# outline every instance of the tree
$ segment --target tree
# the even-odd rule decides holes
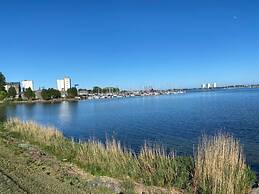
[[[61,97],[61,95],[60,91],[52,88],[48,89],[49,92],[51,97],[52,98],[56,99]]]
[[[5,99],[7,97],[7,93],[4,89],[3,91],[0,91],[0,99],[1,101]]]
[[[17,93],[15,88],[12,86],[8,89],[8,97],[12,97],[12,98],[16,97]]]
[[[108,93],[109,92],[109,88],[103,88],[102,91],[102,93]]]
[[[120,89],[118,88],[114,88],[114,92],[117,93],[121,92],[120,91]]]
[[[59,98],[61,97],[61,95],[60,91],[57,90],[52,88],[47,89],[49,90],[44,89],[41,91],[41,95],[44,100],[47,100]]]
[[[31,90],[33,89],[29,88],[25,90],[24,95],[28,100],[31,100],[35,98],[35,93]]]
[[[0,74],[0,91],[5,91],[6,78],[5,77],[2,73],[1,71]]]
[[[69,98],[75,98],[78,94],[77,90],[74,86],[73,88],[71,88],[67,90],[67,94]]]
[[[93,87],[93,93],[98,93],[102,92],[102,88],[101,88],[97,86]]]
[[[41,91],[41,96],[43,99],[44,100],[50,100],[51,98],[51,96],[48,90],[44,89]]]

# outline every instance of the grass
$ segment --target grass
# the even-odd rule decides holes
[[[167,155],[163,148],[155,149],[145,145],[139,155],[121,146],[121,144],[113,139],[112,140],[108,140],[104,143],[98,142],[100,141],[91,140],[84,142],[76,142],[66,138],[56,129],[52,127],[47,127],[41,126],[32,121],[23,122],[15,118],[7,121],[4,124],[5,129],[12,132],[13,135],[29,142],[40,146],[60,159],[72,162],[94,175],[103,175],[121,179],[128,178],[147,185],[152,185],[164,187],[173,187],[185,188],[189,186],[190,178],[193,172],[193,167],[189,164],[193,164],[193,161],[191,157],[177,157],[174,155]]]
[[[240,145],[239,141],[230,135],[221,133],[218,133],[216,136],[212,137],[203,136],[201,140],[197,150],[197,154],[195,160],[195,179],[198,191],[201,193],[222,194],[242,194],[246,193],[250,190],[251,182],[255,179],[255,175],[251,171],[245,163],[245,158],[242,146]]]
[[[197,153],[194,158],[177,156],[172,151],[169,155],[163,147],[144,145],[138,155],[131,151],[121,146],[121,144],[113,139],[102,143],[98,141],[92,140],[84,142],[78,142],[65,138],[62,133],[55,128],[41,126],[31,121],[23,122],[17,119],[11,119],[4,123],[4,128],[13,134],[12,135],[34,144],[38,145],[54,155],[61,160],[72,162],[94,175],[103,175],[126,180],[130,180],[152,186],[169,187],[175,187],[187,190],[195,190],[199,193],[218,194],[242,194],[247,192],[250,188],[251,183],[254,181],[254,175],[246,164],[243,150],[238,141],[231,136],[224,134],[218,134],[213,137],[203,137],[197,149]],[[131,187],[131,184],[125,184],[126,187]]]

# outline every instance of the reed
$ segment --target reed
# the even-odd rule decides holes
[[[190,186],[190,178],[193,172],[193,159],[190,157],[178,157],[174,154],[167,154],[164,148],[152,147],[145,144],[138,155],[131,151],[125,148],[118,142],[113,139],[112,140],[108,140],[104,143],[95,140],[91,140],[84,142],[78,142],[65,138],[61,132],[52,127],[46,127],[36,124],[35,122],[29,121],[24,122],[14,118],[5,122],[4,127],[7,131],[10,131],[18,137],[29,142],[40,146],[47,151],[50,152],[60,159],[72,162],[76,164],[94,175],[104,175],[112,177],[126,179],[130,177],[133,180],[149,185],[185,188]]]
[[[250,188],[252,182],[254,178],[254,174],[253,174],[245,163],[245,158],[243,148],[240,144],[240,142],[231,135],[222,133],[219,133],[213,137],[203,136],[199,144],[197,149],[197,153],[195,159],[195,184],[197,189],[200,193],[223,194],[244,194],[248,192]]]

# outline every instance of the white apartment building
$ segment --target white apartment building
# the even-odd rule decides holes
[[[57,82],[57,89],[60,91],[65,91],[65,88],[64,79],[58,79]]]
[[[69,77],[65,77],[64,80],[64,85],[65,91],[66,91],[71,88],[71,79]]]
[[[206,83],[208,84],[202,84],[201,87],[203,89],[212,89],[217,87],[217,83],[212,83],[214,84],[210,83]]]
[[[71,79],[68,77],[64,77],[64,79],[58,79],[57,82],[57,89],[60,91],[66,91],[71,88]]]
[[[33,85],[33,81],[31,80],[25,80],[21,81],[21,87],[22,91],[24,91],[29,88],[32,88],[30,89],[34,90]]]
[[[208,89],[212,87],[212,84],[208,83],[206,84],[206,88],[208,88]]]

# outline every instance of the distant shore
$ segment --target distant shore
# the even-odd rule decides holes
[[[78,99],[68,99],[62,98],[60,99],[44,100],[39,100],[41,99],[35,100],[24,100],[20,101],[16,100],[4,101],[0,101],[0,104],[27,104],[42,103],[52,103],[67,102],[65,101],[70,102],[76,102],[80,100]]]

